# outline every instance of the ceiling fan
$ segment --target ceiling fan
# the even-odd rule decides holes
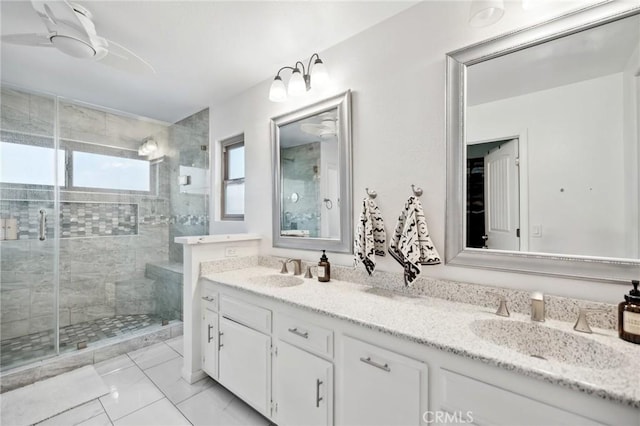
[[[42,20],[48,31],[47,33],[15,34],[3,35],[1,38],[2,42],[26,46],[45,47],[53,47],[66,54],[76,58],[85,59],[91,59],[112,67],[125,71],[135,73],[155,73],[154,69],[150,64],[130,50],[119,44],[97,35],[94,23],[92,21],[92,14],[85,8],[75,3],[68,2],[64,0],[31,0],[32,5],[38,15]]]
[[[328,114],[324,115],[324,114],[320,117],[321,119],[320,123],[310,123],[308,122],[300,124],[300,130],[306,133],[321,137],[322,138],[329,138],[337,135],[337,119],[333,117]]]

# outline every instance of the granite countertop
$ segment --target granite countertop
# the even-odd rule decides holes
[[[514,326],[532,327],[529,317],[521,314],[513,314],[508,318],[498,317],[491,308],[428,297],[409,297],[375,287],[335,280],[325,283],[318,282],[316,278],[305,279],[303,284],[290,287],[277,287],[260,284],[252,278],[261,276],[278,275],[278,271],[260,265],[223,272],[204,274],[202,278],[250,293],[273,299],[300,308],[344,320],[375,330],[522,374],[640,409],[640,384],[637,362],[640,351],[640,346],[619,339],[616,331],[593,328],[594,334],[579,333],[574,331],[571,323],[548,320],[541,326],[543,330],[556,332],[563,331],[576,336],[576,340],[589,339],[589,353],[584,353],[585,364],[578,366],[559,361],[551,357],[540,359],[491,342],[486,333],[488,323],[481,320],[512,322],[519,322]],[[613,357],[602,356],[608,352],[601,349],[615,350]],[[475,334],[483,332],[486,338],[482,338]]]

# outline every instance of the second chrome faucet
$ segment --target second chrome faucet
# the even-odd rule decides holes
[[[285,261],[287,263],[293,263],[294,267],[294,271],[293,274],[296,275],[301,275],[302,273],[302,268],[301,259],[294,259],[290,258]]]
[[[535,292],[531,294],[531,321],[544,322],[545,320],[545,306],[544,297],[543,293],[539,292]]]

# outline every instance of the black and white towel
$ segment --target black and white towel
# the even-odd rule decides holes
[[[369,198],[365,198],[362,203],[362,209],[356,231],[354,242],[354,253],[355,263],[361,262],[365,267],[370,276],[375,268],[375,256],[385,256],[386,236],[383,219],[379,208],[373,199]]]
[[[429,235],[426,221],[421,203],[417,197],[412,196],[408,199],[403,210],[400,215],[392,238],[390,242],[388,250],[391,256],[399,262],[404,268],[405,285],[411,285],[421,271],[421,265],[431,265],[441,263],[440,257]]]

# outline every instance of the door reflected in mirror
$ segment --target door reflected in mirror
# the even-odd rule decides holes
[[[467,66],[466,131],[466,247],[555,254],[638,259],[640,234],[638,210],[640,157],[638,143],[640,100],[640,15],[636,15]]]
[[[273,243],[275,247],[285,247],[343,252],[351,252],[352,219],[351,214],[351,149],[350,92],[342,94],[276,118],[272,120],[274,188],[273,209]]]
[[[451,265],[620,283],[637,278],[640,271],[640,6],[622,2],[603,2],[518,31],[451,52],[447,56],[447,208],[445,261]]]

